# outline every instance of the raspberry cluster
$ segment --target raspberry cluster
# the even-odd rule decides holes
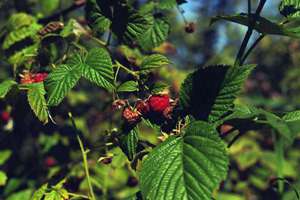
[[[47,78],[48,74],[48,73],[43,72],[39,73],[32,73],[28,71],[25,71],[24,73],[20,75],[21,78],[20,83],[23,84],[29,84],[42,82]]]
[[[148,99],[144,100],[138,100],[136,103],[134,107],[127,106],[123,109],[122,116],[126,123],[130,125],[134,125],[139,122],[140,122],[142,117],[146,119],[148,119],[153,123],[160,125],[168,124],[172,119],[173,111],[177,104],[177,101],[173,101],[167,94],[154,94],[156,95],[151,95]]]

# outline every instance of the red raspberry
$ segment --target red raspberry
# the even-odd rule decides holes
[[[51,156],[48,156],[45,160],[44,162],[46,167],[52,167],[57,164],[57,162],[55,158]]]
[[[1,116],[1,121],[5,122],[3,123],[8,123],[8,122],[10,118],[10,113],[5,111],[2,112],[0,118]]]
[[[162,114],[165,109],[170,106],[170,99],[168,95],[153,95],[148,99],[149,107],[150,105],[150,110],[155,113]]]
[[[49,73],[37,73],[33,75],[33,79],[35,83],[42,82],[47,78],[48,74]]]
[[[132,110],[132,108],[130,107],[126,107],[123,111],[122,116],[127,123],[132,124],[138,123],[140,121],[141,117],[140,113],[136,111]]]
[[[146,102],[142,100],[138,100],[136,103],[135,107],[138,112],[145,116],[146,115],[149,113],[150,109],[149,104]]]

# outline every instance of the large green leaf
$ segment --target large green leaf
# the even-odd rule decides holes
[[[169,34],[170,26],[168,22],[163,18],[159,17],[161,18],[153,18],[154,22],[148,30],[147,30],[140,36],[139,41],[141,47],[146,50],[151,50],[156,47],[163,43],[167,38]]]
[[[104,88],[109,89],[113,88],[113,81],[114,75],[111,58],[108,52],[103,48],[94,48],[89,51],[85,60],[85,64],[83,68],[83,76],[92,82],[96,83],[99,86]]]
[[[246,79],[252,70],[256,66],[252,65],[248,65],[237,67],[232,67],[224,65],[218,65],[216,66],[209,66],[198,70],[188,76],[184,82],[181,88],[180,93],[180,106],[187,114],[191,114],[197,119],[213,122],[217,121],[230,111],[231,111],[234,105],[233,103],[240,90],[243,83]]]
[[[177,6],[177,4],[176,0],[159,0],[159,8],[162,9],[171,9]]]
[[[32,194],[32,190],[30,189],[24,189],[26,190],[22,190],[17,192],[12,193],[10,196],[5,199],[8,200],[22,200],[20,199],[24,200],[22,199],[27,200],[29,200]]]
[[[221,181],[225,179],[228,168],[228,157],[226,151],[226,147],[224,143],[219,137],[215,129],[211,127],[207,122],[197,121],[189,125],[186,129],[183,137],[176,137],[172,136],[153,150],[143,162],[140,174],[140,188],[145,199],[166,200],[211,200],[213,190],[217,188]]]
[[[71,89],[75,86],[81,75],[81,69],[76,66],[62,65],[60,66],[59,66],[50,73],[46,81],[46,86],[48,93],[48,105],[53,106],[55,106],[59,104]]]
[[[13,86],[17,84],[15,81],[11,80],[5,80],[7,81],[3,81],[0,85],[0,98],[5,98],[5,97],[12,88]]]
[[[45,97],[46,91],[45,91],[43,82],[38,83],[30,84],[27,85],[28,89],[27,98],[28,96],[28,101],[29,103],[31,108],[40,121],[47,123],[48,121],[48,110],[47,103]]]
[[[152,55],[145,57],[142,62],[141,67],[141,71],[146,72],[150,71],[154,69],[162,67],[167,65],[171,63],[170,62],[167,57],[164,56],[160,54],[152,54]]]
[[[285,114],[285,115],[281,118],[287,122],[294,121],[299,121],[300,119],[300,110],[296,110],[298,111],[293,111]]]
[[[279,10],[281,14],[288,18],[296,18],[300,17],[300,1],[298,0],[282,0],[279,6]]]
[[[263,17],[259,16],[254,26],[254,29],[261,33],[266,34],[276,35],[280,35],[298,38],[300,37],[300,28],[298,25],[294,26],[290,26],[289,24],[278,24],[271,21]],[[215,16],[217,17],[212,18],[211,23],[212,24],[219,20],[225,20],[240,24],[242,25],[249,26],[249,23],[248,14],[242,13],[241,14],[235,15]]]

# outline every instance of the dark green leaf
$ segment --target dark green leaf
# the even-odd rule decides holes
[[[247,65],[239,67],[233,67],[221,65],[215,66],[210,66],[200,69],[193,73],[188,76],[182,85],[180,92],[180,105],[182,109],[186,111],[187,114],[191,114],[197,119],[214,122],[225,116],[228,112],[232,110],[234,105],[233,103],[240,90],[243,83],[247,78],[250,73],[255,66],[253,65]]]
[[[74,66],[65,65],[61,65],[54,69],[49,75],[46,81],[46,86],[48,93],[48,104],[51,106],[55,106],[59,104],[71,89],[75,86],[81,75],[81,71],[78,67]]]
[[[278,35],[300,38],[300,27],[298,26],[288,27],[284,24],[277,24],[263,17],[258,17],[258,18],[254,27],[254,29],[261,33],[265,34]],[[221,19],[229,21],[243,25],[248,26],[249,26],[249,23],[248,14],[242,13],[238,15],[224,16],[219,16],[212,18],[211,23],[212,24]]]
[[[129,160],[132,160],[134,157],[136,153],[136,151],[138,140],[138,129],[137,127],[133,129],[128,133],[129,134],[123,133],[126,134],[122,136],[120,140],[121,140],[121,147],[123,151],[128,157]]]
[[[145,199],[166,200],[164,199],[180,200],[184,199],[195,200],[211,200],[213,190],[217,188],[220,182],[225,179],[228,167],[228,157],[226,151],[226,147],[224,143],[219,137],[215,129],[205,122],[198,121],[189,125],[186,129],[183,137],[177,137],[172,136],[153,150],[143,162],[140,177],[140,188]]]

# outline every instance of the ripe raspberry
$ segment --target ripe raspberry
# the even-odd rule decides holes
[[[148,114],[150,110],[150,108],[148,103],[142,100],[138,100],[136,103],[135,107],[137,111],[143,115],[144,116]]]
[[[57,164],[57,162],[55,158],[51,156],[48,156],[45,160],[44,162],[46,167],[52,167]]]
[[[165,109],[170,106],[170,99],[168,95],[152,95],[148,100],[148,101],[150,108],[151,111],[158,114],[162,114]]]
[[[195,23],[191,22],[187,24],[186,24],[185,28],[185,32],[188,33],[194,33],[195,31],[195,27],[196,29],[195,25],[196,27]]]
[[[33,78],[35,83],[42,82],[47,78],[48,74],[49,73],[37,73],[33,75]]]
[[[5,124],[8,123],[8,122],[10,118],[10,113],[5,111],[4,110],[1,114],[0,119],[1,117],[1,121],[5,123]]]
[[[132,108],[130,107],[126,107],[123,111],[122,116],[127,123],[132,124],[138,123],[141,119],[141,116],[139,112],[132,110]]]

